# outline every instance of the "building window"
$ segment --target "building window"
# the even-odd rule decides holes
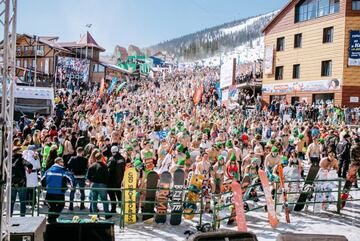
[[[28,63],[27,59],[24,59],[24,66],[25,70],[27,67],[27,63]]]
[[[331,14],[338,13],[340,10],[340,5],[339,0],[304,0],[299,3],[298,3],[295,9],[295,22],[300,22],[310,20],[324,16],[330,15]]]
[[[324,28],[323,31],[323,43],[329,43],[333,42],[333,33],[334,31],[333,27],[327,27],[329,28]]]
[[[300,77],[300,64],[297,64],[293,65],[293,79],[299,79]]]
[[[35,59],[32,59],[32,63],[31,67],[35,68],[36,66],[36,64]]]
[[[277,68],[276,66],[275,75],[275,80],[282,80],[283,78],[283,71],[284,67],[282,66],[278,66]]]
[[[294,37],[294,48],[301,48],[302,46],[302,35],[301,33],[299,34],[295,34]]]
[[[98,72],[104,72],[105,70],[104,66],[103,65],[99,65]]]
[[[276,50],[279,51],[284,51],[285,47],[285,37],[280,37],[282,38],[278,38],[277,41],[277,45]]]
[[[16,65],[17,67],[21,67],[21,60],[17,59],[16,61]]]
[[[360,10],[360,0],[353,0],[352,3],[352,10]]]
[[[327,61],[322,61],[321,74],[321,76],[325,77],[326,76],[331,76],[332,72],[332,61],[330,60],[325,60]]]

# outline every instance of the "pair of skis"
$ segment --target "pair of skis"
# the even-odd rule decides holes
[[[154,171],[148,172],[147,178],[145,198],[145,202],[142,209],[143,216],[142,220],[146,222],[155,218],[155,223],[165,223],[167,218],[167,213],[168,201],[170,194],[169,188],[170,188],[172,177],[170,173],[166,171],[162,173],[159,180],[159,175]],[[125,223],[131,224],[136,223],[137,210],[136,203],[136,192],[135,190],[137,182],[136,172],[135,168],[127,168],[125,172],[125,198],[124,219]],[[173,189],[175,189],[172,196],[172,200],[170,222],[171,225],[178,225],[181,223],[182,205],[182,196],[184,184],[184,178],[185,174],[182,169],[175,170],[173,181]],[[156,203],[156,212],[154,211],[155,207]]]

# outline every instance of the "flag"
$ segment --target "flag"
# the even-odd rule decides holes
[[[121,89],[128,83],[126,82],[124,82],[120,84],[115,91],[116,94],[118,94]]]
[[[197,105],[201,100],[203,92],[203,87],[201,84],[197,89],[194,95],[194,100],[193,98],[194,102],[194,105]]]
[[[115,77],[114,78],[113,76],[112,81],[109,87],[107,93],[108,91],[109,96],[110,95],[116,84],[118,79]]]
[[[102,78],[100,84],[99,98],[102,98],[104,92],[105,86],[105,82],[104,78]]]

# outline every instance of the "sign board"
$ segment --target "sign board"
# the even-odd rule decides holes
[[[273,46],[268,45],[268,46],[265,47],[264,65],[264,73],[267,74],[273,74],[273,62],[274,54],[273,56],[274,51]]]
[[[233,59],[230,61],[224,62],[223,66],[222,64],[221,66],[220,79],[220,88],[222,89],[231,86],[233,82],[234,76],[234,61]]]
[[[359,103],[359,97],[357,97],[351,96],[350,99],[350,103]]]
[[[298,92],[305,92],[324,91],[339,90],[341,81],[338,79],[334,79],[330,80],[322,80],[314,81],[294,82],[290,82],[275,84],[264,84],[262,88],[263,93],[277,93]]]
[[[350,41],[349,46],[349,54],[348,65],[351,66],[360,66],[360,30],[355,30],[357,31],[350,31],[350,35],[349,40]]]

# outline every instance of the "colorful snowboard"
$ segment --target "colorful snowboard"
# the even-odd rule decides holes
[[[284,173],[282,165],[278,165],[278,172],[280,180],[280,183],[282,191],[283,197],[283,204],[285,212],[286,222],[289,223],[290,223],[290,213],[287,201],[287,195],[285,187]]]
[[[236,214],[236,218],[237,226],[239,232],[247,232],[246,215],[245,217],[244,205],[242,197],[242,192],[243,192],[239,183],[235,181],[233,183],[232,181],[233,200],[234,202]]]
[[[159,185],[158,184],[159,189],[156,194],[156,199],[157,203],[156,210],[155,222],[158,223],[164,223],[166,222],[167,212],[168,203],[167,203],[169,196],[170,190],[169,190],[172,178],[171,174],[167,171],[165,171],[161,174],[160,178]]]
[[[356,173],[359,167],[360,166],[356,165],[352,164],[348,172],[348,173],[344,186],[343,191],[340,198],[341,198],[341,202],[340,207],[341,209],[345,207],[346,201],[349,199],[350,195],[349,193],[352,185],[356,180]]]
[[[155,215],[150,213],[154,213],[155,202],[156,190],[159,177],[157,173],[154,171],[150,171],[147,176],[146,181],[146,187],[145,202],[142,209],[143,216],[143,221],[147,220],[154,217],[154,216]]]
[[[195,213],[197,209],[197,203],[202,190],[202,186],[204,178],[204,176],[199,174],[193,174],[192,176],[189,184],[186,202],[184,204],[184,218],[188,220],[192,220],[194,217]]]
[[[126,203],[123,205],[125,206],[124,213],[124,222],[128,224],[131,224],[136,223],[136,190],[125,190],[124,196]],[[125,170],[124,177],[124,185],[125,189],[135,189],[137,186],[137,176],[136,169],[134,168],[128,168]]]
[[[182,220],[181,220],[183,208],[182,204],[183,198],[183,191],[185,180],[185,174],[184,170],[180,169],[178,169],[174,172],[173,181],[173,185],[172,202],[171,209],[170,224],[173,225],[180,225]]]
[[[266,200],[267,207],[268,217],[269,222],[272,228],[276,228],[278,225],[278,218],[277,220],[274,204],[270,190],[269,181],[266,172],[263,170],[259,170],[258,174],[259,174],[260,179],[263,189]]]
[[[312,165],[306,178],[303,189],[302,188],[303,192],[300,195],[296,205],[295,204],[294,211],[300,211],[305,207],[305,203],[309,195],[310,194],[306,191],[304,190],[309,190],[309,186],[312,186],[317,175],[320,169],[319,165]]]

